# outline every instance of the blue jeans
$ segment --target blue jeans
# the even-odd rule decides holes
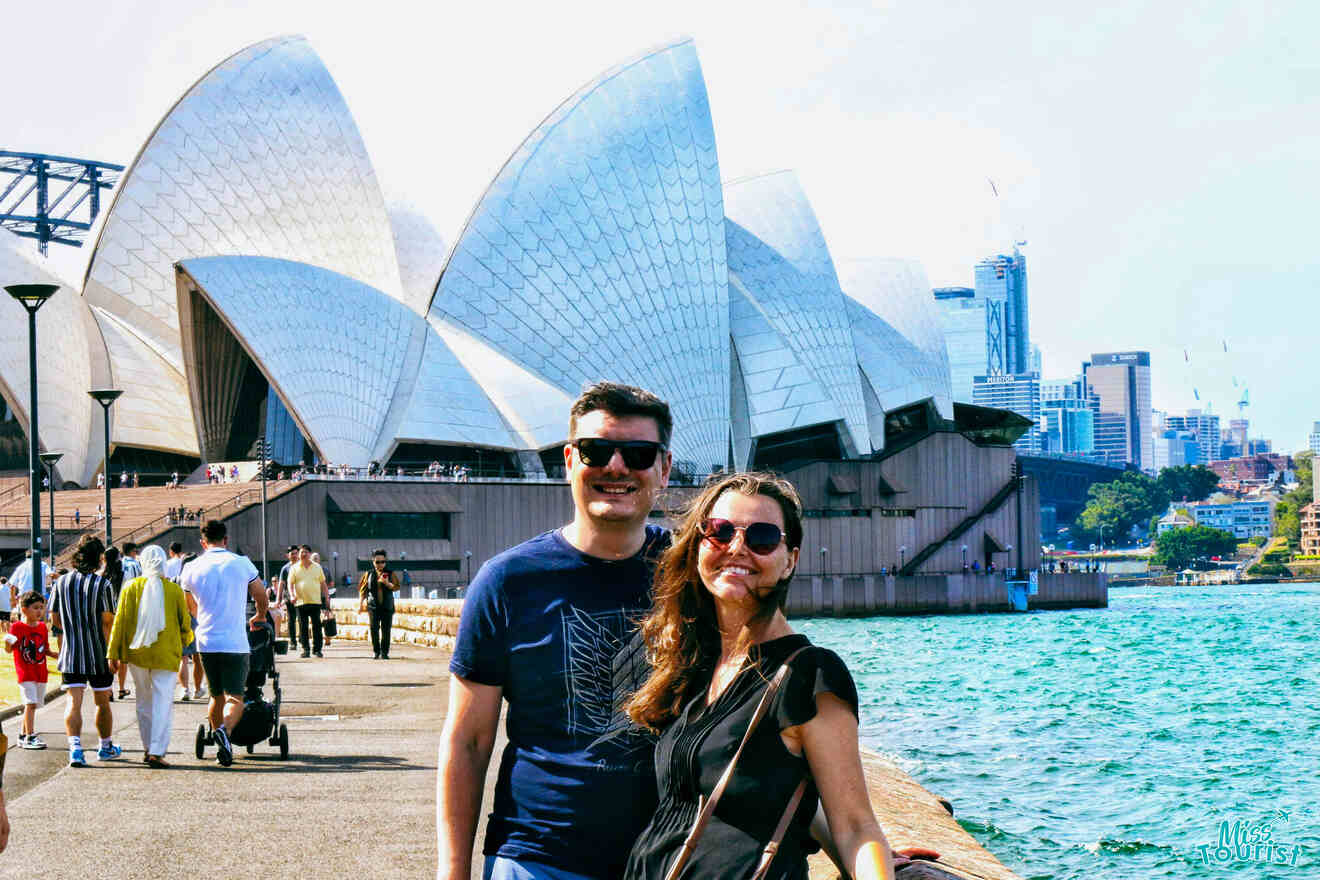
[[[597,880],[595,878],[535,862],[514,860],[506,857],[496,855],[486,857],[484,865],[483,880]]]

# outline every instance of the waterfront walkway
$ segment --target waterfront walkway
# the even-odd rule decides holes
[[[3,722],[12,745],[3,778],[12,831],[9,849],[0,857],[0,878],[43,876],[106,878],[218,877],[309,878],[345,875],[360,880],[434,877],[434,797],[436,749],[447,699],[446,653],[397,644],[390,662],[373,661],[366,644],[336,640],[323,661],[280,658],[291,749],[289,761],[279,761],[278,749],[260,744],[251,756],[238,747],[232,768],[218,768],[211,747],[204,762],[194,758],[194,735],[205,714],[204,703],[177,704],[167,769],[151,770],[142,765],[133,698],[114,702],[115,741],[126,749],[123,759],[68,769],[63,728],[64,698],[57,698],[38,712],[37,731],[52,747],[45,751],[17,750],[18,719]],[[90,754],[96,742],[89,712],[85,711],[83,740]]]
[[[337,639],[324,660],[280,658],[291,757],[281,762],[277,749],[261,743],[250,756],[240,747],[230,768],[218,768],[213,747],[200,762],[194,755],[195,734],[206,713],[204,703],[177,704],[167,769],[151,770],[142,765],[133,698],[114,702],[114,739],[126,749],[122,759],[69,769],[62,722],[67,698],[58,696],[37,713],[37,732],[52,746],[46,751],[17,750],[18,719],[2,722],[11,743],[4,780],[12,833],[9,847],[0,858],[0,880],[45,876],[132,880],[170,877],[263,878],[298,880],[343,876],[364,880],[435,877],[434,801],[436,752],[448,698],[448,651],[395,643],[390,662],[373,661],[364,642]],[[888,763],[864,752],[863,758],[876,814],[893,845],[933,847],[964,877],[986,880],[1019,880],[962,830],[929,792]],[[489,810],[498,757],[506,743],[501,722],[482,810]],[[833,880],[838,874],[820,855],[812,859],[811,880]],[[83,742],[89,754],[97,742],[89,710],[84,713]],[[900,877],[952,877],[916,867]],[[481,858],[477,855],[473,878],[480,878]]]

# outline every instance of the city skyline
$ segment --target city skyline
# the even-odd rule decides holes
[[[302,1],[213,8],[139,1],[93,28],[64,35],[67,58],[34,89],[20,90],[7,105],[11,149],[64,153],[123,164],[178,94],[176,83],[200,77],[210,60],[277,32],[306,32],[359,114],[366,144],[388,187],[436,209],[438,227],[452,242],[474,200],[499,170],[492,159],[538,122],[546,107],[614,61],[619,45],[640,49],[691,33],[706,60],[722,168],[728,180],[791,165],[811,193],[826,237],[842,257],[879,253],[921,260],[933,286],[971,285],[974,263],[1024,237],[1031,268],[1033,338],[1044,352],[1043,378],[1070,377],[1093,350],[1150,350],[1154,406],[1176,412],[1200,406],[1230,419],[1244,387],[1250,387],[1252,425],[1284,451],[1304,449],[1313,414],[1297,407],[1310,385],[1306,329],[1320,309],[1305,292],[1320,276],[1302,208],[1320,189],[1309,169],[1318,122],[1304,108],[1308,71],[1301,35],[1312,31],[1318,13],[1295,3],[1258,18],[1227,4],[1196,12],[1124,6],[1102,12],[1058,11],[1044,4],[940,12],[913,4],[804,10],[677,3],[634,17],[606,4],[427,11],[383,2],[371,16]],[[15,47],[20,68],[41,66],[45,51],[34,42]],[[56,269],[68,276],[85,255],[63,249]],[[749,20],[758,26],[758,40],[746,40]],[[423,165],[446,173],[418,175]]]

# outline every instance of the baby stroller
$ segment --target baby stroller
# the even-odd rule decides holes
[[[282,696],[274,655],[287,653],[287,641],[275,639],[273,623],[268,616],[267,622],[258,628],[248,630],[250,651],[248,675],[245,684],[244,711],[237,726],[228,736],[233,746],[244,746],[249,754],[254,752],[256,744],[264,740],[271,746],[278,746],[280,760],[288,759],[289,741],[287,726],[279,721]],[[195,752],[198,759],[204,759],[206,746],[214,744],[214,738],[206,722],[198,725],[195,744]],[[263,696],[263,687],[268,677],[272,681],[273,702],[266,701]]]

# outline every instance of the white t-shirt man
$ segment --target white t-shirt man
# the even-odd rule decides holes
[[[179,584],[179,580],[184,563],[182,555],[168,558],[163,568],[163,574],[165,578]]]
[[[32,583],[32,564],[31,559],[27,558],[17,566],[10,578],[10,583],[16,587],[20,596],[26,591],[34,589],[44,595],[47,593],[47,581],[51,570],[44,560],[40,563],[43,576],[40,584],[34,587]],[[6,589],[4,601],[8,609],[8,592]]]
[[[211,547],[187,565],[181,575],[181,585],[195,596],[198,606],[196,634],[198,652],[203,653],[249,653],[246,606],[250,583],[259,576],[257,570],[248,558],[219,547]]]

